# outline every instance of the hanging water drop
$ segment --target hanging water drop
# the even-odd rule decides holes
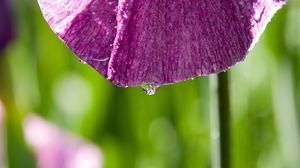
[[[160,87],[160,85],[154,84],[144,83],[146,84],[142,84],[141,86],[144,92],[149,95],[153,95],[157,92]]]

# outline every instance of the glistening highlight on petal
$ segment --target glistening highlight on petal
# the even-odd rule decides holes
[[[114,84],[120,86],[135,86],[145,84],[161,85],[174,83],[197,76],[207,75],[224,71],[245,58],[245,56],[258,40],[273,15],[287,1],[283,0],[181,0],[174,1],[160,0],[57,0],[38,0],[44,16],[52,29],[79,58],[93,67]]]

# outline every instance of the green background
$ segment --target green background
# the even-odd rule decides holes
[[[33,112],[67,130],[81,136],[98,145],[104,155],[104,168],[200,168],[211,167],[211,128],[210,77],[198,77],[192,80],[168,86],[164,86],[153,96],[146,95],[140,87],[128,88],[119,88],[111,84],[90,67],[80,63],[79,59],[57,38],[44,20],[36,2],[29,0],[12,0],[11,5],[14,13],[17,30],[17,37],[6,49],[0,59],[0,98],[5,104],[6,109],[5,140],[6,154],[10,167],[34,167],[34,155],[31,148],[25,144],[21,127],[23,117]],[[232,131],[232,164],[234,168],[298,168],[300,164],[300,53],[300,3],[296,0],[292,1],[276,14],[259,41],[244,61],[233,67],[229,70],[230,78],[230,96],[232,115],[231,127]]]

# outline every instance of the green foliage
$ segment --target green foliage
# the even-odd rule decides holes
[[[141,88],[120,88],[113,86],[93,69],[87,65],[81,63],[61,41],[56,37],[42,17],[35,1],[14,0],[12,4],[15,14],[18,36],[5,52],[5,58],[0,58],[1,67],[0,76],[0,97],[5,103],[7,109],[6,116],[6,148],[10,167],[34,167],[34,159],[30,148],[25,144],[21,127],[22,117],[27,115],[31,112],[35,112],[63,128],[89,139],[100,147],[105,157],[104,168],[180,168],[211,167],[211,161],[209,105],[209,81],[207,77],[203,77],[169,86],[164,86],[153,96],[146,95]],[[295,2],[284,7],[273,19],[260,41],[244,61],[230,70],[231,87],[232,127],[233,132],[232,143],[233,152],[231,156],[234,168],[274,168],[279,167],[295,168],[300,164],[297,158],[290,157],[289,152],[296,157],[300,157],[299,141],[300,83],[299,69],[300,61],[300,43],[296,44],[300,36],[300,29],[291,28],[299,18],[292,18],[290,10],[299,14],[300,5]],[[7,91],[8,87],[12,92]]]

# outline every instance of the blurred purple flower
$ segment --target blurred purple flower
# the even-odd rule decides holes
[[[10,40],[13,38],[14,34],[14,30],[12,24],[12,19],[9,8],[7,1],[8,0],[0,0],[0,52],[1,52]]]
[[[146,83],[160,85],[174,83],[194,77],[223,71],[245,58],[247,53],[257,41],[259,37],[274,14],[287,0],[179,0],[175,1],[159,0],[62,0],[38,0],[44,16],[52,29],[66,44],[72,50],[79,56],[81,60],[91,65],[114,84],[121,86],[130,86],[141,85]]]
[[[25,120],[24,124],[25,132],[25,136],[28,143],[32,145],[36,153],[37,160],[37,164],[38,168],[102,168],[102,155],[100,151],[96,146],[81,139],[64,131],[45,121],[39,117],[35,116],[30,116]]]
[[[40,168],[101,168],[103,165],[103,157],[98,147],[75,136],[71,135],[67,132],[62,130],[47,122],[37,116],[33,115],[26,118],[23,126],[25,133],[25,138],[28,143],[32,146],[36,154],[37,160],[37,167]],[[3,141],[3,120],[4,110],[2,104],[0,100],[0,168],[6,167],[4,155],[5,153]]]

